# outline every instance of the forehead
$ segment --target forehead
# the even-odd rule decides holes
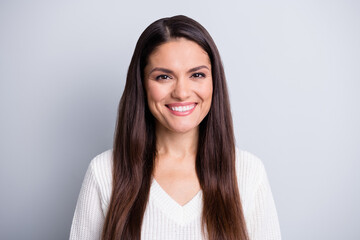
[[[162,44],[156,48],[152,54],[150,54],[148,61],[148,67],[164,67],[177,69],[178,68],[191,68],[195,66],[202,65],[207,65],[210,69],[211,65],[210,60],[208,54],[198,44],[193,41],[188,40],[184,38],[177,38]]]

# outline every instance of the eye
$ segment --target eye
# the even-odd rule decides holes
[[[171,79],[171,77],[167,75],[160,75],[156,77],[156,80],[162,80]]]
[[[190,77],[197,78],[204,78],[207,76],[203,73],[195,73]]]

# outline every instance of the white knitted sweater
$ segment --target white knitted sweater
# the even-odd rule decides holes
[[[281,240],[279,223],[275,206],[268,180],[264,167],[260,159],[248,152],[236,149],[236,169],[240,194],[249,236],[251,240]],[[153,179],[150,191],[149,200],[144,215],[141,231],[141,240],[198,240],[203,239],[201,232],[202,193],[201,189],[195,197],[183,206],[180,205],[168,195],[154,179]],[[70,240],[99,240],[100,238],[111,195],[112,183],[112,151],[108,150],[94,158],[91,162],[85,176],[77,203],[70,233]]]

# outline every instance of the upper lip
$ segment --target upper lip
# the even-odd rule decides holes
[[[171,107],[172,107],[187,106],[196,104],[196,102],[177,102],[179,103],[174,103],[166,104],[166,106]]]

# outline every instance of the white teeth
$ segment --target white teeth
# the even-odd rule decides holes
[[[171,108],[173,111],[182,112],[188,111],[194,108],[195,106],[195,104],[191,105],[183,106],[174,107],[171,107]]]

